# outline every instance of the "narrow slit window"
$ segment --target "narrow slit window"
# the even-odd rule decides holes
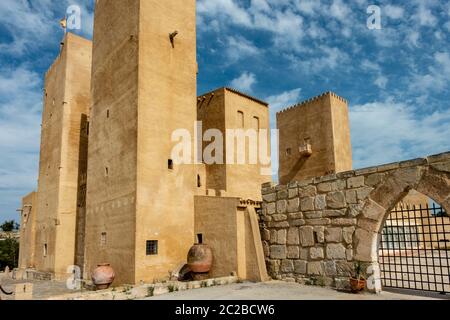
[[[169,159],[168,162],[168,168],[169,170],[173,170],[174,168],[174,164],[172,159]]]
[[[237,123],[240,128],[244,128],[245,124],[244,119],[244,113],[242,111],[238,111],[237,118]]]
[[[197,175],[197,186],[199,189],[202,185],[201,180],[201,176],[199,175]]]
[[[108,109],[106,113],[106,117],[109,118],[110,116],[110,110]]]
[[[158,255],[158,241],[156,240],[148,240],[146,243],[146,254],[147,256],[154,255]]]
[[[253,117],[253,125],[254,129],[259,130],[260,130],[260,122],[259,117],[255,117],[257,116]]]
[[[47,257],[48,253],[48,245],[46,244],[44,244],[43,252],[43,256],[46,257]]]
[[[287,148],[286,151],[286,155],[289,156],[292,154],[292,149],[291,148]]]
[[[102,247],[106,246],[107,242],[107,234],[108,233],[105,232],[101,233],[101,245]]]
[[[197,234],[197,243],[199,244],[203,244],[203,234]]]
[[[105,176],[108,177],[109,175],[109,167],[105,167]]]

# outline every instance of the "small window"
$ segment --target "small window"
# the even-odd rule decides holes
[[[202,185],[201,180],[201,176],[199,175],[197,175],[197,186],[199,189]]]
[[[292,149],[291,148],[287,148],[286,151],[286,155],[289,156],[292,154]]]
[[[107,242],[107,234],[106,232],[102,232],[101,235],[101,245],[102,247],[106,246]]]
[[[238,111],[237,118],[237,124],[240,128],[244,128],[245,126],[244,117],[244,113],[242,111]]]
[[[44,248],[43,252],[44,250],[43,255],[45,257],[47,257],[48,251],[48,245],[46,244],[44,244],[44,246],[43,250]]]
[[[108,109],[106,113],[107,118],[111,117],[110,116],[110,110]]]
[[[203,244],[203,234],[197,234],[197,243],[199,244]]]
[[[172,159],[169,159],[168,162],[168,168],[169,170],[173,170],[174,168],[174,164]]]
[[[158,253],[158,241],[156,240],[148,240],[146,243],[146,254],[147,256],[152,255],[157,255]]]
[[[105,167],[105,176],[108,177],[109,175],[109,167]]]

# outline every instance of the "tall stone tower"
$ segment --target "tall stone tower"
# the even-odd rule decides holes
[[[170,157],[175,143],[171,141],[172,132],[179,128],[190,132],[193,144],[196,115],[196,0],[181,1],[177,0],[98,0],[95,12],[92,84],[92,105],[88,162],[85,272],[90,272],[100,263],[110,263],[117,273],[117,283],[135,283],[164,277],[185,262],[187,253],[194,240],[194,193],[197,187],[194,164],[176,165]]]
[[[75,264],[76,232],[78,205],[77,201],[79,194],[79,178],[85,173],[80,165],[80,157],[87,146],[82,142],[83,130],[86,126],[90,103],[90,85],[92,42],[68,32],[63,42],[64,44],[58,57],[48,71],[45,77],[44,104],[42,119],[41,141],[37,204],[36,229],[36,245],[34,262],[37,270],[54,274],[57,278],[65,276],[68,267]]]
[[[347,171],[352,169],[352,150],[351,146],[348,107],[347,101],[333,93],[328,92],[282,111],[277,114],[277,127],[279,131],[279,178],[281,184],[286,184],[293,180],[297,181],[339,172]]]
[[[203,133],[210,129],[218,129],[222,134],[224,139],[223,144],[224,164],[207,164],[203,167],[204,172],[200,174],[200,181],[204,183],[207,190],[214,190],[216,194],[225,195],[229,197],[236,197],[261,201],[260,187],[263,183],[271,181],[271,163],[262,163],[259,154],[259,150],[270,160],[270,138],[269,111],[268,104],[231,88],[221,88],[198,97],[197,108],[197,119],[202,122]],[[226,131],[231,130],[242,130],[246,133],[250,129],[254,136],[249,135],[239,138],[235,137],[233,143],[229,144],[228,137]],[[250,144],[251,139],[258,145],[255,149],[257,159],[251,163],[250,150]],[[240,148],[245,149],[245,163],[239,165],[237,155]],[[267,130],[266,143],[259,141],[259,130]],[[234,163],[225,163],[226,157],[234,151]],[[204,149],[212,142],[205,141]],[[234,150],[228,149],[227,145],[233,146]],[[267,150],[260,150],[263,144]],[[240,140],[245,141],[244,143],[240,144]]]

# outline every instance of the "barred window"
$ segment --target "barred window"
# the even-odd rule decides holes
[[[146,254],[147,256],[152,255],[157,255],[158,253],[158,241],[156,240],[148,240],[146,243]]]

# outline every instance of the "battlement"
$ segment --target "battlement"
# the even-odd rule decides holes
[[[197,98],[198,103],[202,103],[207,97],[211,95],[215,95],[216,92],[221,90],[225,90],[236,94],[241,96],[268,107],[269,105],[268,103],[257,98],[242,92],[236,89],[228,87],[223,87],[201,95]]]
[[[316,96],[304,101],[291,106],[284,109],[276,113],[279,114],[284,113],[288,111],[311,104],[316,102],[319,101],[327,96],[331,96],[343,102],[348,104],[348,101],[335,93],[330,91],[329,91],[317,96]]]

